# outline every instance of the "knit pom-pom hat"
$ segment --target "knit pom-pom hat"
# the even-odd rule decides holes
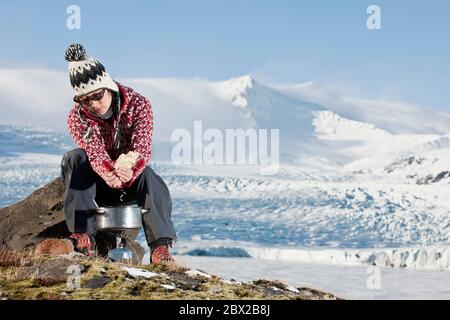
[[[68,62],[68,66],[70,81],[74,91],[74,96],[79,96],[84,95],[101,88],[106,88],[116,92],[120,92],[117,85],[106,71],[103,65],[93,57],[87,56],[83,46],[79,44],[72,44],[67,49],[65,53],[65,58]]]

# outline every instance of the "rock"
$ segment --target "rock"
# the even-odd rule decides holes
[[[39,262],[35,265],[21,268],[18,272],[15,279],[19,281],[32,278],[41,280],[45,281],[50,279],[55,282],[63,282],[67,281],[68,277],[72,276],[76,276],[77,273],[80,274],[85,270],[85,267],[69,259],[62,258],[54,259]]]
[[[400,169],[404,168],[413,164],[417,164],[419,165],[423,163],[426,159],[422,157],[410,156],[408,157],[403,157],[394,161],[394,162],[384,168],[384,172],[388,174]]]
[[[433,175],[430,174],[426,176],[418,179],[416,180],[416,184],[421,185],[423,185],[430,184],[434,178]]]
[[[35,253],[38,255],[50,254],[51,255],[61,255],[68,254],[74,251],[74,247],[72,241],[71,241],[67,239],[46,239],[38,244],[35,249]]]
[[[223,289],[219,287],[213,287],[209,290],[213,293],[216,294],[222,293],[223,291]]]
[[[450,177],[450,171],[443,171],[436,175],[436,176],[431,182],[431,183],[435,183],[438,182],[443,179],[448,178]]]
[[[83,288],[92,289],[96,289],[104,287],[107,284],[112,281],[111,278],[104,276],[98,276],[88,280],[83,287]]]
[[[0,209],[0,245],[5,245],[11,248],[18,250],[35,245],[48,238],[67,238],[70,234],[66,225],[63,210],[64,187],[61,178],[57,178],[45,186],[37,190],[23,200],[8,207]]]

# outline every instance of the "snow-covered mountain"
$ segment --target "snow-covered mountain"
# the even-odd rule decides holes
[[[374,101],[346,97],[315,83],[292,85],[264,85],[247,75],[225,81],[213,82],[202,79],[149,78],[141,79],[118,79],[123,83],[131,86],[151,100],[155,116],[155,157],[159,160],[170,160],[170,151],[174,144],[170,139],[172,132],[179,127],[192,131],[194,121],[202,120],[204,130],[208,128],[244,128],[280,129],[280,161],[286,164],[295,164],[319,170],[383,173],[387,166],[390,173],[395,173],[391,166],[406,157],[424,158],[423,164],[417,164],[414,168],[406,166],[402,172],[403,176],[438,174],[449,164],[446,160],[450,145],[450,113],[396,102]],[[66,116],[72,105],[71,92],[66,73],[39,69],[0,69],[0,107],[2,121],[15,124],[38,123],[44,126],[65,130]],[[434,170],[426,165],[428,159],[440,169]]]
[[[202,80],[152,79],[129,80],[125,81],[152,98],[157,109],[156,116],[160,118],[158,128],[164,137],[168,137],[175,128],[183,127],[192,129],[192,124],[195,119],[203,119],[204,127],[229,128],[257,128],[280,129],[280,149],[282,162],[318,170],[383,173],[386,168],[406,157],[428,158],[422,153],[435,152],[432,161],[436,164],[436,171],[426,166],[412,168],[411,172],[403,171],[403,176],[439,174],[450,162],[446,162],[448,149],[448,134],[450,130],[450,115],[444,111],[424,109],[399,103],[369,101],[340,97],[336,94],[322,93],[324,89],[311,84],[292,86],[267,86],[260,83],[249,75],[224,81],[210,82]],[[175,113],[184,115],[173,120]],[[387,170],[393,173],[397,170]]]
[[[273,85],[277,90],[290,96],[309,101],[325,106],[329,110],[334,112],[345,118],[375,125],[379,128],[395,134],[448,134],[450,127],[450,113],[442,110],[432,109],[406,103],[380,100],[372,100],[352,97],[343,95],[318,83],[311,82],[294,85]]]
[[[449,153],[450,113],[397,103],[367,101],[342,97],[335,93],[321,93],[326,90],[311,83],[293,86],[264,86],[248,76],[211,84],[223,98],[230,100],[234,106],[241,108],[248,117],[252,119],[257,127],[280,128],[281,136],[291,143],[295,142],[300,146],[294,159],[300,162],[306,157],[321,159],[325,158],[341,166],[346,170],[363,172],[388,173],[399,172],[396,164],[406,158],[416,157],[423,159],[408,171],[406,166],[402,166],[405,177],[417,174],[438,174],[450,166]],[[430,157],[435,166],[434,170],[425,164]]]
[[[202,79],[118,79],[150,99],[155,117],[153,160],[152,164],[168,183],[174,198],[174,219],[181,240],[180,251],[190,253],[277,257],[288,256],[306,260],[305,250],[338,249],[352,263],[365,256],[363,263],[372,263],[382,252],[385,265],[414,266],[438,266],[447,269],[445,248],[450,244],[450,169],[450,113],[398,103],[373,101],[344,97],[313,83],[291,86],[265,85],[248,75],[224,81],[213,82]],[[51,94],[52,81],[67,81],[65,73],[52,72],[47,80],[43,71],[35,77],[24,71],[16,72],[0,70],[0,111],[9,124],[0,125],[0,179],[1,183],[0,206],[15,202],[38,186],[49,181],[59,174],[59,163],[62,153],[74,146],[64,129],[64,113],[71,109],[70,88],[58,89],[60,97],[53,97],[46,109],[29,102],[24,95],[28,86],[42,95]],[[176,128],[185,128],[191,131],[195,120],[202,120],[204,128],[280,129],[281,168],[274,176],[261,176],[258,171],[249,171],[247,167],[175,165],[170,162],[170,151],[174,144],[169,137]],[[15,83],[25,89],[15,91],[17,98],[5,97],[12,84],[5,85],[6,74],[15,78]],[[36,119],[47,126],[45,130],[17,125],[33,120],[33,113],[44,113]],[[333,250],[308,256],[323,259],[337,255]],[[406,247],[402,260],[398,258],[399,250]],[[423,250],[431,257],[429,261],[420,254]],[[9,109],[10,103],[15,106],[16,114]],[[349,248],[365,252],[348,252]],[[429,246],[441,246],[433,251]],[[198,252],[199,247],[210,249]]]

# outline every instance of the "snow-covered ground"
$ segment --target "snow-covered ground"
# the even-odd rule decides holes
[[[348,275],[349,283],[342,292],[351,297],[378,297],[376,291],[367,293],[355,283],[362,280],[350,273],[360,271],[374,265],[382,267],[387,291],[379,297],[409,297],[417,291],[416,297],[438,296],[445,293],[436,285],[427,286],[427,279],[433,284],[448,276],[450,255],[450,114],[441,111],[382,101],[369,101],[341,96],[310,83],[296,86],[266,86],[247,76],[220,82],[202,80],[152,79],[128,79],[123,82],[150,98],[154,109],[155,125],[152,166],[167,182],[173,198],[173,218],[179,239],[173,251],[182,259],[218,262],[219,257],[233,258],[236,264],[257,262],[262,269],[256,268],[251,278],[259,278],[258,272],[278,272],[277,265],[292,271],[292,281],[307,281],[294,277],[296,268],[308,275],[310,265],[325,271],[331,276]],[[170,149],[175,144],[168,139],[175,128],[192,129],[193,120],[203,120],[203,128],[276,128],[280,129],[280,167],[275,175],[261,175],[259,168],[253,166],[173,164],[170,160]],[[59,175],[62,154],[75,147],[66,132],[62,131],[6,124],[0,124],[0,207],[12,204]],[[8,71],[9,75],[25,86],[31,81],[36,90],[46,88],[35,78]],[[311,283],[326,289],[327,279],[337,290],[341,282],[311,274]],[[411,275],[418,276],[415,291],[407,292],[397,284]],[[65,80],[65,73],[52,73],[50,81]],[[65,104],[65,93],[61,93],[61,98],[51,102],[57,107]],[[7,117],[15,115],[4,109],[2,95],[0,109]],[[60,124],[66,122],[58,110],[56,121]],[[50,104],[44,111],[51,118],[52,108]],[[19,95],[15,104],[21,106],[28,100],[21,101]],[[431,295],[429,287],[438,288]],[[144,242],[142,232],[138,238]]]
[[[447,272],[440,272],[419,270],[386,268],[338,266],[325,264],[262,260],[251,258],[233,258],[174,256],[177,262],[188,267],[196,268],[225,278],[244,282],[259,279],[282,279],[286,283],[295,287],[309,287],[331,292],[342,298],[351,299],[450,299],[449,276]]]

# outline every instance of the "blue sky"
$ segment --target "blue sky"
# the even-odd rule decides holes
[[[1,1],[0,37],[2,41],[0,51],[0,66],[17,65],[38,66],[65,71],[64,51],[68,44],[76,42],[82,43],[90,54],[99,59],[114,77],[199,77],[216,80],[251,74],[261,81],[279,83],[293,83],[316,81],[349,95],[402,101],[450,110],[450,40],[450,2],[445,0],[425,1],[379,1],[351,0],[341,1],[323,0],[309,1],[219,0],[158,1]],[[370,31],[366,28],[366,8],[371,4],[380,5],[382,30]],[[73,3],[81,7],[81,30],[66,29],[67,7]]]

